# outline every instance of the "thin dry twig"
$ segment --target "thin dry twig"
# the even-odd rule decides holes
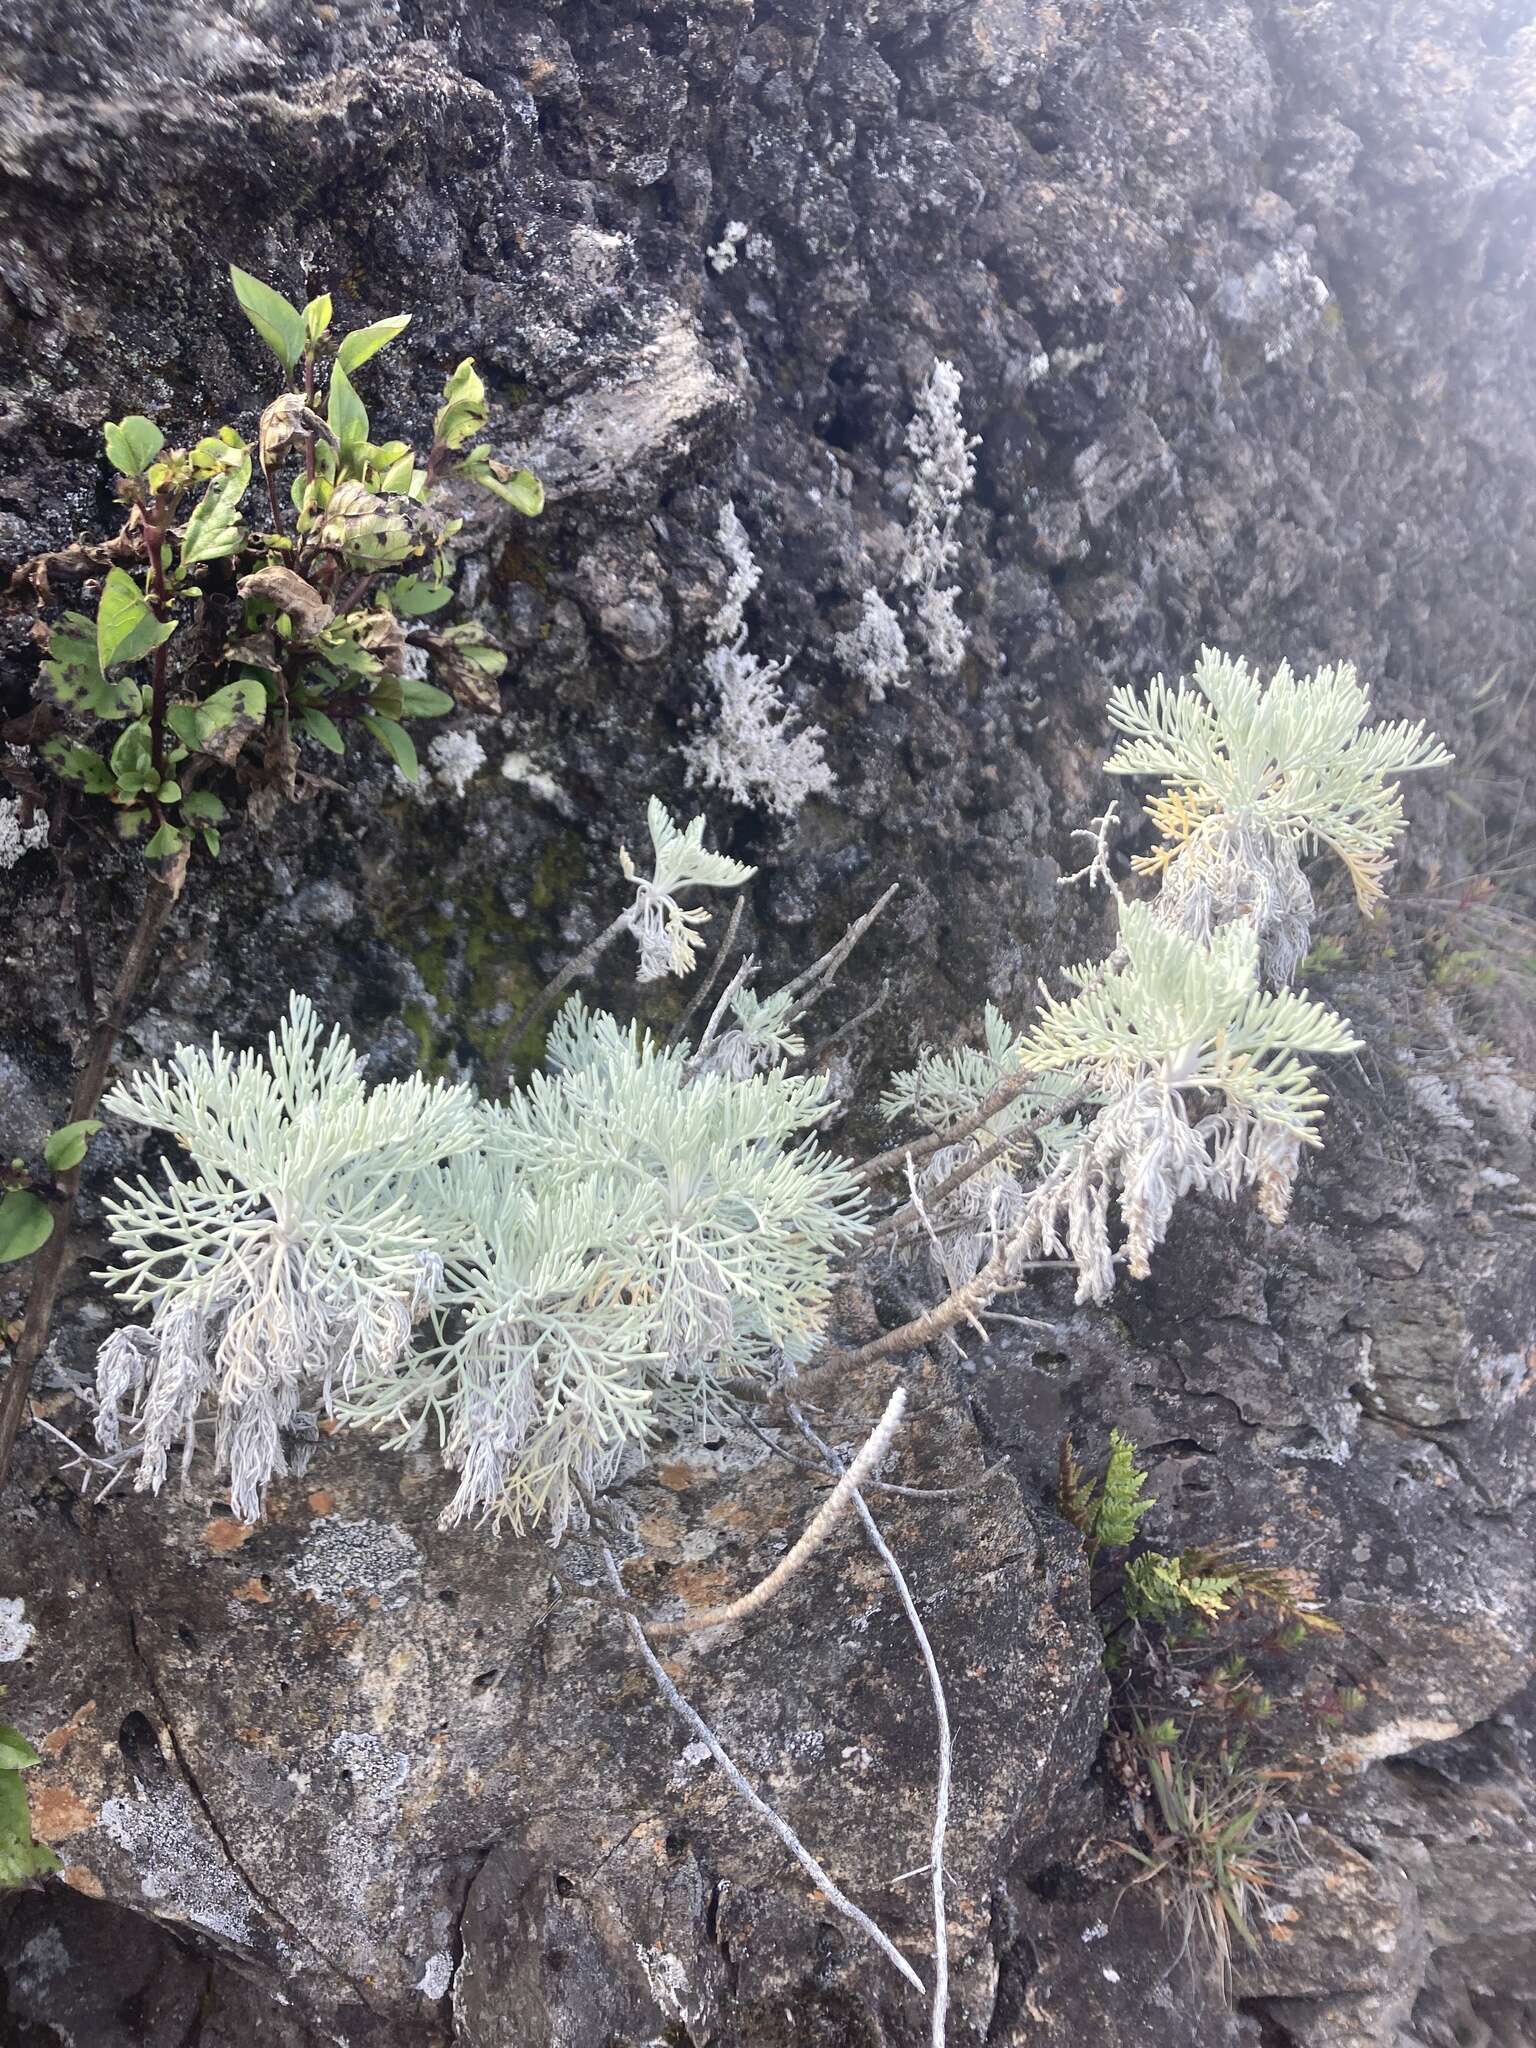
[[[848,1039],[883,1008],[889,999],[891,984],[888,978],[883,981],[879,992],[871,1002],[787,1065],[787,1072],[799,1072],[813,1069],[828,1052],[841,1041]]]
[[[977,1109],[940,1132],[919,1140],[893,1147],[855,1169],[855,1178],[865,1185],[904,1168],[908,1157],[919,1163],[937,1151],[970,1135],[1031,1088],[1038,1085],[1039,1076],[1022,1069],[998,1083]],[[1065,1105],[1052,1105],[1051,1118],[1067,1113]]]
[[[953,1193],[1017,1142],[1074,1112],[1084,1098],[1074,1094],[997,1138],[969,1161],[961,1164],[923,1195],[924,1202],[931,1207]],[[861,1255],[886,1238],[909,1226],[918,1217],[913,1203],[909,1202],[900,1210],[883,1219],[860,1247]],[[908,1166],[925,1156],[925,1147],[914,1144],[905,1154]],[[961,1126],[946,1134],[946,1140],[953,1138]]]
[[[830,987],[841,967],[866,932],[898,891],[899,884],[891,884],[870,909],[853,922],[829,951],[786,985],[783,993],[789,997],[792,1005],[788,1020],[792,1024]]]
[[[921,1620],[904,1573],[878,1527],[857,1486],[851,1495],[867,1536],[891,1576],[925,1665],[938,1726],[939,1756],[929,1870],[933,1902],[934,1948],[934,1982],[931,2000],[931,2048],[944,2048],[948,2005],[949,1954],[944,1885],[944,1852],[950,1804],[952,1769],[952,1736],[944,1691],[932,1645]],[[836,1452],[811,1429],[793,1404],[788,1411],[804,1438],[840,1473],[843,1468]]]
[[[865,1489],[916,1499],[935,1500],[961,1497],[980,1491],[994,1478],[1008,1469],[1006,1460],[1001,1460],[973,1479],[944,1487],[917,1487],[875,1478],[867,1478],[863,1483]],[[835,1475],[824,1466],[799,1457],[779,1444],[733,1399],[727,1403],[739,1421],[774,1455],[830,1485],[835,1483]],[[907,1413],[921,1412],[908,1407]]]
[[[666,1046],[669,1050],[680,1040],[702,1003],[706,1000],[735,941],[744,914],[745,900],[739,892],[733,902],[727,929],[715,952],[707,972],[666,1039]]]
[[[845,1894],[777,1812],[764,1801],[723,1748],[715,1734],[666,1673],[649,1642],[644,1629],[632,1615],[624,1615],[625,1624],[663,1698],[704,1744],[735,1790],[781,1840],[831,1906],[869,1936],[906,1979],[925,1996],[927,1990],[914,1968],[870,1917]],[[604,1545],[602,1555],[607,1576],[622,1598],[623,1583],[611,1551]]]
[[[589,973],[606,950],[630,925],[632,905],[619,914],[564,966],[548,984],[517,1013],[501,1034],[501,1045],[509,1051],[544,1014],[573,982]]]
[[[852,1463],[786,1555],[753,1589],[726,1605],[675,1620],[653,1621],[647,1625],[653,1637],[691,1634],[741,1620],[761,1610],[822,1545],[839,1518],[856,1495],[860,1482],[877,1471],[899,1428],[907,1400],[905,1388],[897,1386],[881,1418]]]
[[[754,955],[744,957],[722,991],[713,1009],[685,1071],[686,1076],[691,1077],[707,1056],[732,998],[757,971],[758,963]]]

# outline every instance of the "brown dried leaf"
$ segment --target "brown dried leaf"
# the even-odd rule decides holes
[[[334,618],[334,609],[308,581],[287,567],[271,566],[242,578],[237,586],[241,596],[273,603],[290,616],[301,639],[311,641],[324,631]]]

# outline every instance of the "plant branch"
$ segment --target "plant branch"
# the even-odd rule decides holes
[[[1073,1095],[1033,1119],[1002,1134],[980,1150],[972,1159],[959,1165],[932,1188],[923,1192],[923,1205],[931,1209],[1010,1149],[1014,1144],[1051,1123],[1072,1113],[1083,1099]],[[886,1238],[894,1235],[918,1219],[919,1211],[916,1201],[909,1201],[904,1207],[881,1220],[860,1249],[861,1255]],[[914,1146],[906,1155],[909,1166],[920,1156],[919,1148]]]
[[[856,1484],[850,1493],[870,1543],[883,1562],[895,1586],[925,1666],[938,1727],[939,1751],[930,1862],[934,1934],[934,1984],[931,2001],[931,2048],[944,2048],[948,2005],[949,1951],[944,1886],[944,1852],[950,1804],[952,1769],[952,1736],[945,1696],[935,1656],[902,1569],[885,1540]],[[788,1413],[805,1439],[835,1471],[844,1472],[838,1454],[813,1431],[792,1403]]]
[[[852,1902],[773,1808],[758,1794],[722,1746],[712,1730],[682,1694],[659,1661],[638,1620],[627,1614],[623,1620],[663,1698],[704,1744],[734,1789],[775,1833],[832,1907],[867,1934],[914,1988],[925,1994],[925,1987],[913,1967],[868,1915]],[[608,1578],[622,1598],[624,1588],[613,1554],[605,1545],[602,1554]]]
[[[768,1604],[781,1587],[818,1551],[857,1492],[858,1484],[877,1470],[899,1428],[906,1403],[906,1390],[898,1385],[878,1423],[853,1462],[782,1560],[753,1588],[732,1603],[673,1621],[650,1622],[651,1636],[691,1634],[747,1618]]]
[[[625,908],[576,955],[572,957],[545,988],[517,1013],[501,1034],[501,1044],[508,1052],[518,1041],[547,1011],[573,982],[590,972],[609,945],[630,926],[630,908]]]
[[[36,1255],[22,1326],[0,1393],[0,1486],[4,1483],[29,1394],[33,1372],[48,1343],[53,1312],[67,1257],[82,1167],[77,1166],[58,1176],[61,1199],[53,1211],[53,1232]],[[67,1122],[92,1119],[105,1091],[109,1069],[130,1009],[141,985],[166,920],[179,897],[186,870],[186,850],[170,866],[168,879],[152,878],[105,1014],[98,1020],[89,1040],[85,1063],[76,1079]]]
[[[1040,1076],[1022,1069],[1000,1082],[975,1110],[940,1132],[912,1143],[895,1146],[856,1169],[856,1178],[866,1185],[891,1173],[904,1170],[908,1160],[919,1163],[937,1151],[975,1132],[1000,1111],[1038,1084]],[[1069,1104],[1051,1106],[1050,1118],[1067,1113]]]

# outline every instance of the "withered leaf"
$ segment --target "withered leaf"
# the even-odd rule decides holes
[[[258,432],[258,451],[262,468],[270,470],[299,435],[314,435],[334,448],[340,444],[323,418],[307,405],[298,393],[285,393],[268,406],[261,416]]]
[[[307,642],[315,639],[333,621],[334,609],[308,581],[287,567],[271,566],[240,579],[238,586],[241,596],[271,602],[291,617],[299,638]]]

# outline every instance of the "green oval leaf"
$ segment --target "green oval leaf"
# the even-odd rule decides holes
[[[42,1762],[41,1756],[19,1731],[8,1724],[0,1723],[0,1770],[17,1771],[33,1768]]]
[[[0,1770],[0,1891],[27,1883],[57,1871],[62,1866],[53,1851],[33,1841],[25,1784],[15,1770]]]
[[[419,778],[419,763],[414,745],[408,733],[391,719],[364,715],[361,722],[401,770],[407,781],[415,783]]]
[[[300,723],[305,731],[331,752],[339,756],[345,754],[345,743],[339,728],[327,714],[314,707],[307,707],[298,714]]]
[[[369,425],[367,412],[339,360],[332,370],[327,399],[327,422],[344,451],[366,445]]]
[[[168,858],[180,852],[187,843],[190,835],[171,823],[165,822],[160,826],[147,843],[144,849],[145,858],[150,860]]]
[[[238,553],[245,534],[238,513],[251,479],[252,467],[249,452],[243,449],[221,475],[216,476],[188,520],[182,542],[180,566],[183,575],[193,564],[229,558]]]
[[[394,580],[385,594],[392,609],[401,616],[410,617],[431,615],[449,603],[453,594],[451,588],[446,582],[437,582],[416,576],[406,576]]]
[[[45,1161],[50,1170],[56,1173],[69,1171],[84,1160],[90,1139],[102,1128],[100,1119],[87,1119],[71,1123],[53,1132],[47,1140],[44,1151]]]
[[[434,686],[414,678],[403,677],[398,681],[402,713],[408,716],[443,716],[455,709],[455,700],[450,694]]]
[[[131,413],[118,422],[106,422],[102,429],[109,461],[124,475],[137,476],[143,473],[159,454],[165,445],[163,434],[146,416]]]
[[[342,339],[337,352],[337,365],[348,375],[385,347],[409,326],[411,316],[403,314],[386,318],[351,332]]]
[[[35,1196],[26,1190],[10,1189],[0,1199],[0,1263],[9,1263],[28,1257],[42,1246],[52,1234],[54,1221],[51,1211]]]
[[[504,482],[497,479],[487,480],[487,485],[498,497],[528,517],[538,517],[544,509],[545,497],[543,484],[532,472],[525,468],[517,471]]]
[[[139,660],[168,639],[175,630],[177,622],[159,620],[136,582],[122,568],[111,567],[104,583],[96,621],[98,663],[103,671],[114,665]]]
[[[125,678],[110,682],[103,674],[98,652],[96,622],[77,612],[69,612],[49,629],[48,656],[42,671],[56,700],[65,707],[82,709],[101,719],[119,720],[137,711],[137,687]]]
[[[278,358],[287,372],[291,373],[304,349],[306,337],[305,316],[282,295],[258,279],[234,265],[230,265],[229,274],[236,298],[254,328]]]

